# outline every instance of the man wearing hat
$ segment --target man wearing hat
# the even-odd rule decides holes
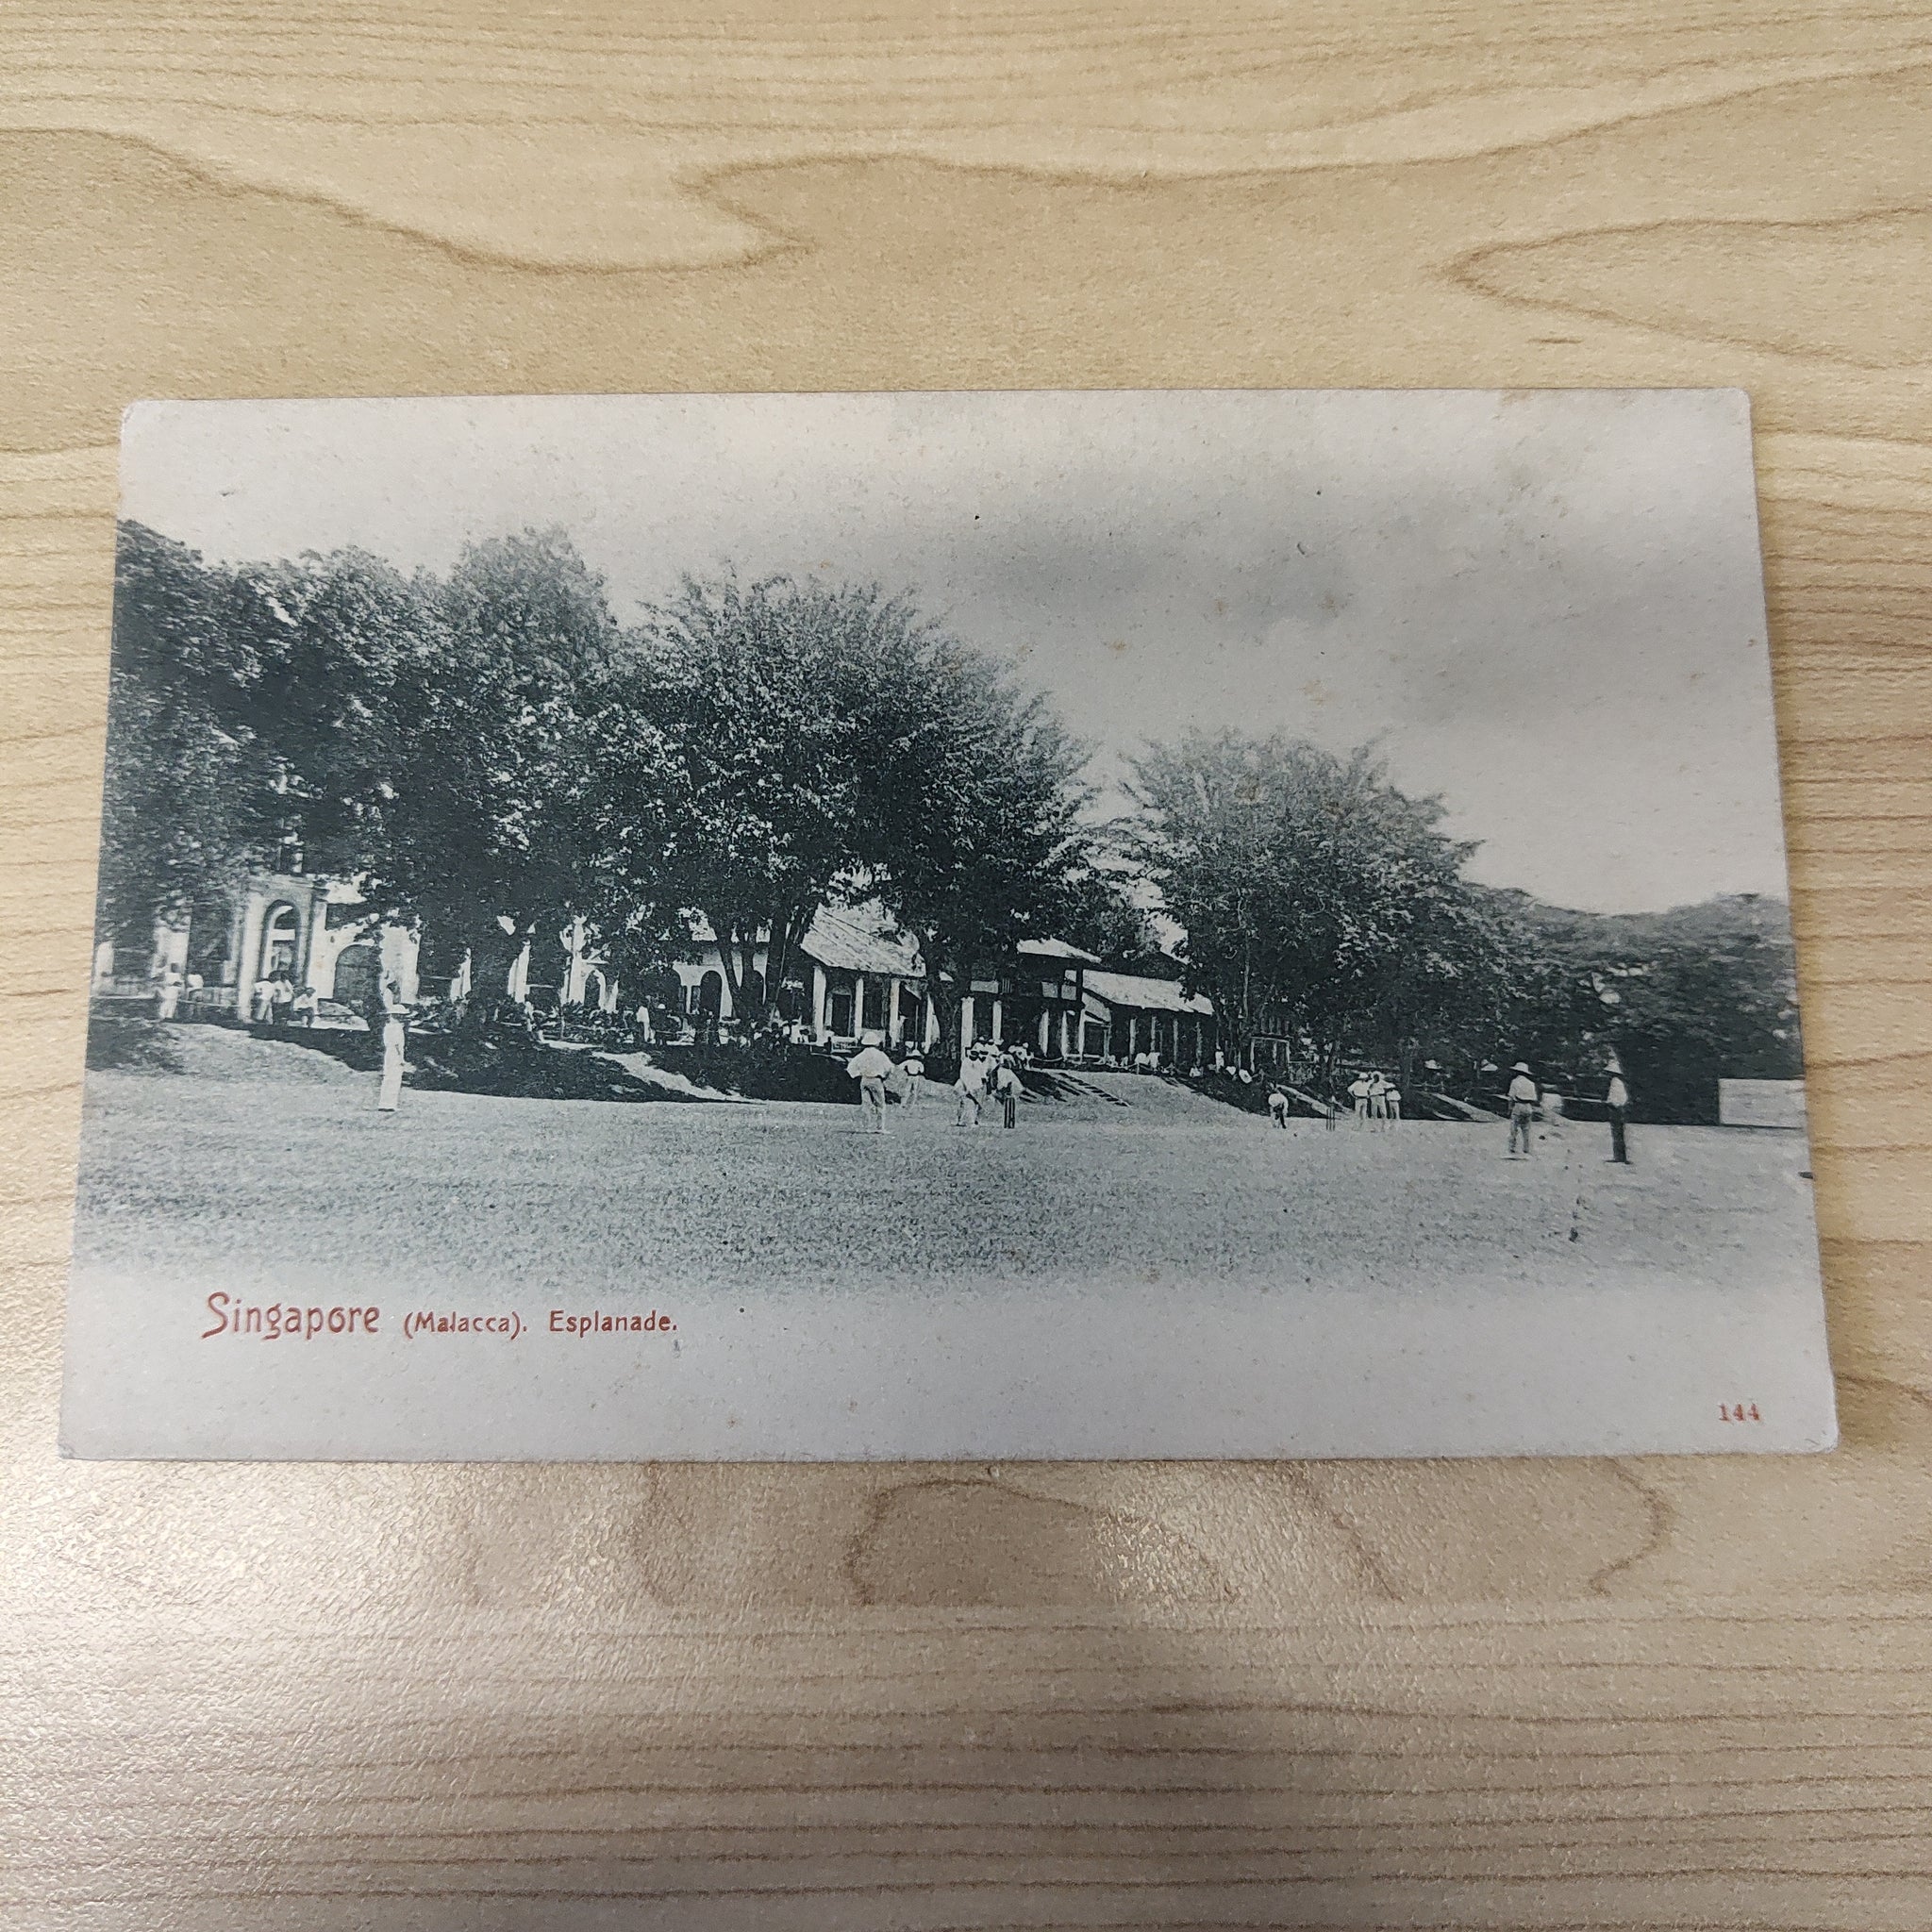
[[[1629,1165],[1626,1141],[1626,1118],[1629,1097],[1620,1060],[1612,1054],[1606,1068],[1607,1079],[1606,1108],[1611,1135],[1611,1162]]]
[[[982,1106],[986,1094],[989,1064],[976,1046],[962,1054],[959,1072],[954,1086],[958,1097],[955,1123],[956,1126],[980,1125]]]
[[[1367,1073],[1358,1073],[1346,1091],[1353,1104],[1354,1117],[1358,1127],[1362,1125],[1369,1120],[1370,1101],[1372,1083]]]
[[[899,1096],[903,1105],[910,1106],[916,1103],[924,1082],[924,1055],[916,1045],[908,1047],[898,1066]]]
[[[1520,1061],[1514,1065],[1507,1093],[1510,1127],[1507,1158],[1516,1158],[1519,1135],[1521,1140],[1523,1157],[1532,1154],[1534,1115],[1539,1091],[1526,1063]]]

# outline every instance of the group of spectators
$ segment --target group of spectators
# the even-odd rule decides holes
[[[1402,1120],[1402,1094],[1396,1083],[1381,1071],[1371,1069],[1357,1074],[1346,1090],[1357,1124],[1384,1125]]]
[[[316,991],[308,985],[296,986],[288,968],[279,968],[257,980],[250,990],[248,1019],[254,1024],[309,1026],[315,1023],[322,1003]]]

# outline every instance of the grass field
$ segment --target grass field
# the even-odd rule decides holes
[[[1025,1102],[1018,1129],[954,1127],[948,1095],[891,1109],[883,1141],[861,1133],[858,1109],[772,1102],[652,1107],[409,1091],[393,1117],[374,1111],[374,1080],[288,1048],[279,1058],[243,1042],[221,1075],[95,1072],[89,1082],[77,1257],[83,1267],[272,1287],[292,1277],[553,1288],[608,1300],[679,1286],[797,1289],[1007,1281],[1345,1286],[1401,1293],[1443,1274],[1513,1285],[1651,1275],[1739,1289],[1812,1266],[1807,1151],[1801,1136],[1683,1127],[1632,1130],[1633,1167],[1610,1166],[1604,1128],[1574,1125],[1540,1140],[1533,1159],[1506,1161],[1503,1127],[1405,1124],[1382,1133],[1299,1121],[1284,1131],[1157,1080],[1103,1076],[1078,1100]]]

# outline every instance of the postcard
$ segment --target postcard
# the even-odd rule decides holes
[[[69,1305],[62,1446],[92,1457],[532,1459],[1293,1457],[1824,1450],[1834,1442],[1747,399],[1736,391],[684,395],[142,403],[125,416],[88,1075]]]

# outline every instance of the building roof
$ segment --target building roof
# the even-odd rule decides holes
[[[818,911],[799,948],[826,968],[891,976],[921,978],[924,972],[914,941],[889,930],[888,915],[874,902],[860,906]],[[700,913],[691,917],[692,939],[699,946],[717,943],[714,928]],[[766,944],[767,933],[760,927],[759,945]]]
[[[915,941],[891,929],[890,916],[874,901],[858,906],[818,911],[801,944],[801,951],[831,970],[923,979],[925,971]],[[1020,957],[1097,966],[1096,956],[1061,940],[1048,938],[1022,940],[1014,950]],[[693,920],[693,934],[700,943],[716,941],[707,921]],[[1133,975],[1109,975],[1124,983]]]
[[[1052,938],[1029,939],[1020,941],[1014,950],[1021,956],[1055,958],[1096,966],[1100,963],[1098,957],[1063,941]]]
[[[921,977],[924,972],[916,944],[906,936],[885,932],[878,908],[863,907],[837,910],[823,909],[816,914],[800,949],[827,968],[888,976]]]
[[[1127,1007],[1146,1010],[1208,1015],[1214,1011],[1211,1001],[1204,995],[1184,993],[1178,982],[1141,975],[1091,969],[1083,975],[1086,991],[1111,1007]]]

